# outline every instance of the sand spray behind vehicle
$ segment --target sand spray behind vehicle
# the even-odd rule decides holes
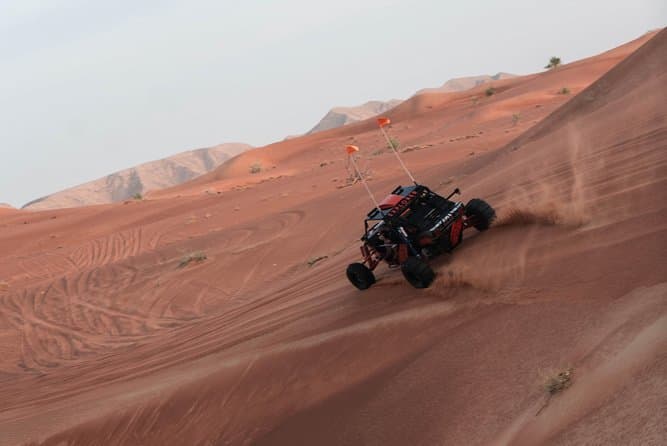
[[[493,236],[484,240],[485,250],[474,249],[476,240],[471,240],[467,247],[467,255],[453,258],[433,288],[447,294],[448,290],[467,286],[484,291],[492,291],[497,301],[501,300],[501,295],[509,292],[507,300],[512,301],[512,290],[523,285],[538,268],[551,257],[550,244],[560,240],[566,240],[584,225],[590,226],[592,217],[589,202],[592,186],[598,178],[594,175],[606,169],[605,160],[596,157],[593,149],[574,125],[570,124],[562,129],[562,148],[557,157],[541,168],[523,167],[525,174],[517,175],[522,183],[510,184],[507,189],[512,194],[511,198],[501,204],[498,217],[493,226]],[[539,166],[535,159],[530,158],[525,162],[532,166]]]

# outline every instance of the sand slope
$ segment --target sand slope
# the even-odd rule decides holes
[[[667,84],[667,36],[664,32],[542,123],[492,157],[475,174],[485,178],[472,189],[503,203],[500,228],[474,240],[475,245],[446,265],[455,282],[443,280],[440,292],[460,305],[459,325],[443,332],[442,340],[397,370],[392,370],[294,417],[265,438],[265,443],[370,444],[661,444],[667,436],[664,426],[667,364],[667,261],[663,250],[667,246],[666,165],[664,147],[667,136],[667,109],[650,92],[662,91]],[[575,368],[574,386],[555,398],[536,416],[547,401],[539,386],[548,375],[570,367]],[[481,300],[459,299],[462,290],[475,292]],[[465,310],[476,306],[474,316]]]
[[[212,172],[143,201],[0,216],[0,433],[0,444],[427,444],[661,444],[667,436],[664,427],[667,366],[667,262],[664,254],[667,243],[667,111],[665,107],[667,32],[661,31],[604,54],[545,73],[502,81],[496,95],[474,102],[477,91],[416,96],[392,111],[392,133],[403,143],[405,160],[421,181],[442,192],[461,186],[464,201],[477,196],[495,204],[499,224],[484,234],[471,234],[455,255],[437,260],[438,281],[428,290],[414,291],[397,272],[379,268],[377,285],[363,294],[348,285],[343,269],[358,257],[358,239],[369,202],[359,184],[346,187],[342,147],[352,141],[364,149],[360,162],[373,175],[369,185],[379,195],[393,187],[402,174],[370,122],[362,122],[245,152]],[[547,401],[541,385],[546,376],[569,367],[573,368],[573,387]],[[204,251],[208,259],[183,265],[188,254]],[[564,84],[574,91],[567,97],[556,92]],[[251,175],[249,167],[260,160],[263,170]]]

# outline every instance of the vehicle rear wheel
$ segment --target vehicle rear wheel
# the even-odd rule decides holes
[[[367,289],[375,283],[376,281],[375,277],[372,271],[362,263],[353,263],[348,266],[346,273],[349,280],[354,286],[360,290],[364,290]]]
[[[470,219],[473,226],[480,231],[484,231],[488,229],[496,218],[496,214],[494,209],[489,204],[482,200],[477,198],[473,198],[467,203],[465,209],[465,215]]]
[[[415,257],[410,257],[401,267],[402,272],[407,281],[415,288],[426,288],[430,286],[435,277],[435,273],[427,263]]]

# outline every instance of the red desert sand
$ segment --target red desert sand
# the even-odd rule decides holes
[[[435,93],[416,96],[387,113],[393,123],[390,132],[401,144],[404,160],[421,182],[444,194],[460,186],[464,201],[479,196],[494,205],[500,215],[497,224],[484,234],[470,234],[456,254],[435,260],[436,282],[426,290],[413,290],[398,272],[379,267],[377,285],[362,293],[346,281],[345,267],[358,259],[362,218],[372,206],[361,185],[348,182],[344,148],[349,143],[361,147],[360,163],[370,176],[369,186],[380,197],[407,180],[371,119],[245,152],[209,174],[174,188],[150,194],[141,201],[37,212],[1,210],[0,219],[0,445],[186,445],[295,444],[409,445],[665,444],[667,436],[667,166],[667,31],[662,30],[600,55],[542,73],[494,82],[495,94],[486,96],[487,85],[461,93]],[[560,374],[568,379],[552,396],[544,383]]]

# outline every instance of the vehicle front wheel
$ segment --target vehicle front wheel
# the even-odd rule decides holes
[[[362,263],[353,263],[348,266],[346,273],[349,280],[354,286],[360,290],[364,290],[367,289],[375,283],[376,281],[375,277],[372,271]]]
[[[415,288],[426,288],[430,286],[435,277],[435,273],[427,263],[415,257],[409,257],[406,262],[402,264],[401,269],[402,272],[407,281]]]
[[[473,198],[465,205],[465,214],[475,228],[479,231],[484,231],[488,229],[496,218],[495,210],[487,203],[483,200],[477,198]]]

